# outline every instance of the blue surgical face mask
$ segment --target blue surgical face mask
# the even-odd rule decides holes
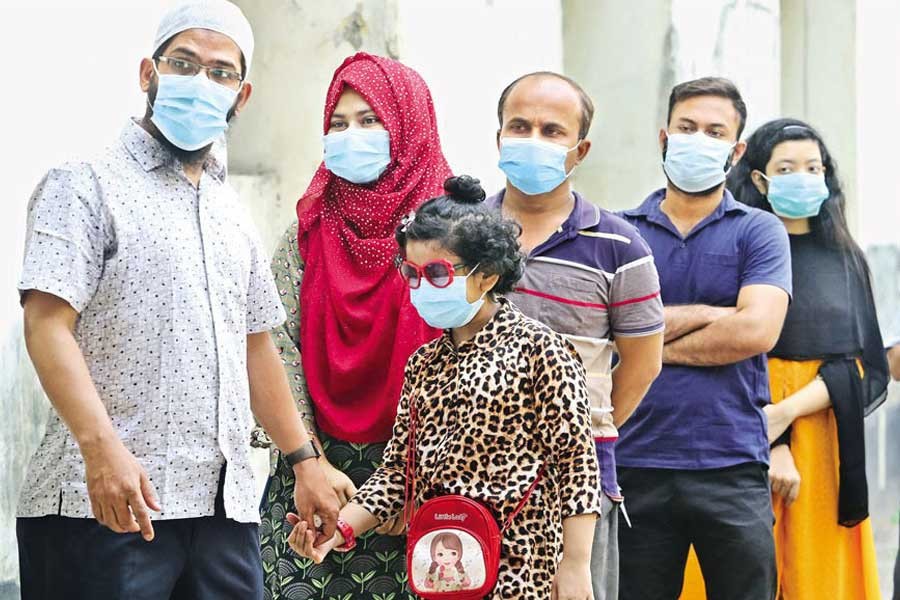
[[[669,134],[663,164],[665,174],[676,187],[686,192],[695,193],[709,190],[723,183],[730,165],[729,160],[734,143],[715,139],[701,132],[691,134]]]
[[[328,134],[323,137],[324,153],[324,160],[326,168],[337,176],[358,185],[376,181],[391,163],[389,131],[357,128],[348,128],[347,130]]]
[[[536,195],[546,193],[558,187],[570,176],[572,171],[566,172],[565,161],[568,153],[578,147],[580,141],[572,148],[531,138],[502,137],[501,141],[499,167],[506,175],[511,184],[526,195]]]
[[[168,74],[160,74],[157,70],[158,84],[156,94],[152,107],[153,112],[151,121],[168,141],[178,148],[187,151],[197,150],[209,145],[223,134],[228,128],[227,118],[234,105],[238,92],[209,80],[205,72],[201,72],[194,76],[184,76]]]
[[[420,286],[415,289],[410,289],[410,295],[411,301],[419,314],[430,326],[440,329],[452,329],[462,327],[469,323],[479,311],[484,303],[484,295],[473,303],[469,302],[467,298],[467,279],[477,270],[477,265],[469,274],[464,277],[455,276],[451,284],[444,288],[434,287],[427,279],[422,278]]]
[[[784,218],[795,219],[812,217],[818,215],[823,204],[830,194],[823,174],[816,174],[799,172],[774,176],[770,178],[762,175],[769,183],[767,197],[770,205],[775,214]]]

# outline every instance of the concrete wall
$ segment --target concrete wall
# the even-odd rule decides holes
[[[565,71],[583,86],[595,103],[595,119],[589,136],[594,144],[590,155],[574,176],[574,184],[594,201],[608,208],[627,208],[635,205],[650,191],[664,182],[659,163],[657,132],[665,117],[665,101],[671,65],[667,59],[667,37],[671,22],[671,0],[636,0],[628,2],[572,0],[564,0],[563,29]]]
[[[900,0],[871,1],[861,0],[857,4],[856,32],[857,36],[856,85],[857,118],[856,123],[857,221],[859,238],[866,244],[887,244],[900,245],[900,180],[897,176],[896,140],[900,139],[900,124],[896,117],[900,101],[900,37],[897,33],[897,25],[900,21]],[[838,157],[843,168],[845,158],[842,153]],[[838,110],[837,121],[842,117],[844,111]],[[900,288],[894,290],[900,300]]]
[[[443,149],[454,172],[470,174],[479,177],[487,190],[495,190],[505,185],[505,178],[497,166],[496,133],[498,129],[496,110],[499,95],[507,84],[522,74],[539,70],[563,70],[562,12],[559,0],[456,0],[450,9],[443,0],[400,0],[399,48],[401,60],[418,70],[429,84],[435,103]]]
[[[256,178],[240,182],[247,192],[243,199],[252,206],[255,219],[264,231],[267,241],[273,243],[293,219],[296,201],[305,190],[322,157],[321,141],[324,98],[334,71],[346,56],[360,50],[396,57],[396,3],[392,0],[331,0],[324,2],[293,0],[236,0],[252,23],[257,41],[251,78],[255,91],[247,110],[237,119],[228,143],[231,173]]]
[[[782,20],[782,115],[806,120],[820,130],[839,162],[848,202],[848,218],[852,228],[857,229],[860,208],[857,203],[857,109],[858,91],[856,87],[857,59],[857,2],[846,0],[781,0]]]
[[[668,93],[679,82],[707,75],[727,76],[739,86],[749,108],[748,130],[779,113],[779,8],[777,0],[738,2],[731,0],[638,0],[631,2],[564,0],[565,71],[582,84],[595,101],[596,115],[591,137],[595,145],[591,155],[575,177],[576,185],[594,201],[616,210],[636,205],[651,190],[664,184],[656,132],[666,124]]]

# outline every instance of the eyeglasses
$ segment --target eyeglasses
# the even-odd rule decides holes
[[[243,76],[239,73],[226,69],[215,67],[209,67],[178,58],[163,56],[155,57],[156,61],[165,63],[173,74],[181,76],[195,76],[202,71],[206,71],[208,78],[215,83],[234,89],[240,88],[243,81]]]
[[[418,289],[421,284],[421,280],[423,277],[428,280],[430,284],[437,288],[447,288],[454,280],[455,270],[467,266],[463,264],[455,265],[444,259],[438,259],[427,263],[421,266],[406,260],[399,260],[399,269],[400,273],[411,289]]]

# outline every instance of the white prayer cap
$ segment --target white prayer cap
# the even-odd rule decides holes
[[[254,46],[254,38],[250,24],[239,7],[227,0],[187,0],[176,5],[164,15],[159,24],[155,38],[153,49],[154,54],[173,36],[184,31],[197,28],[215,31],[231,38],[242,52],[246,66],[245,75],[250,71]]]

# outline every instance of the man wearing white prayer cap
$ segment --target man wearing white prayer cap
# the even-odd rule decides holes
[[[239,8],[225,0],[191,0],[172,9],[161,20],[150,58],[141,61],[140,83],[148,98],[144,117],[128,121],[119,138],[101,156],[52,168],[36,188],[29,205],[23,271],[19,282],[28,351],[52,406],[46,433],[29,466],[20,498],[17,527],[23,599],[158,600],[253,600],[263,598],[256,487],[250,461],[249,439],[255,416],[296,471],[295,504],[305,520],[321,517],[325,536],[334,532],[339,502],[318,466],[317,451],[300,422],[282,364],[269,333],[286,319],[257,231],[227,181],[226,167],[211,147],[223,143],[228,121],[245,107],[251,95],[252,29]]]

